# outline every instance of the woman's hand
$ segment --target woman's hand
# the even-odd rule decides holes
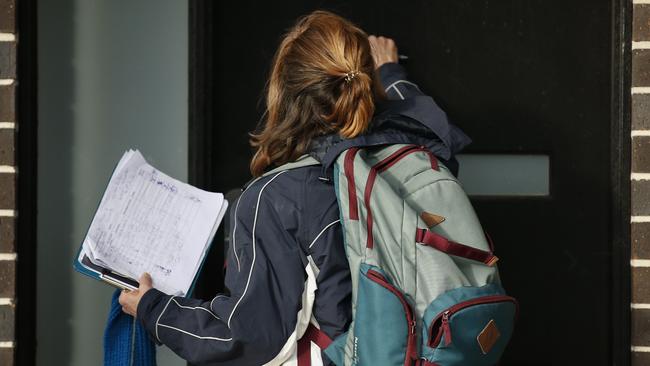
[[[375,62],[375,68],[378,68],[385,63],[398,63],[398,50],[393,39],[388,38],[381,36],[377,37],[371,34],[368,38],[371,48],[372,56]]]
[[[137,312],[138,305],[142,297],[146,292],[152,288],[152,279],[148,273],[145,273],[140,276],[139,281],[139,289],[131,291],[127,290],[123,290],[119,297],[119,302],[122,306],[122,310],[126,313],[135,317]]]

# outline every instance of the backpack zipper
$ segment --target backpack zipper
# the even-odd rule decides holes
[[[512,302],[516,306],[515,319],[518,315],[519,307],[517,300],[511,296],[503,295],[489,295],[461,302],[450,307],[436,316],[432,321],[429,330],[429,347],[436,348],[439,344],[444,334],[445,338],[445,347],[452,343],[452,332],[450,324],[450,319],[453,315],[466,308],[477,305],[481,305],[502,302]],[[438,329],[434,339],[434,329]]]
[[[449,319],[450,313],[449,309],[442,314],[442,331],[445,336],[445,346],[447,346],[452,343],[451,334],[451,329],[449,323]]]
[[[432,168],[436,170],[438,169],[437,161],[434,155],[427,149],[423,146],[409,145],[399,149],[373,166],[370,171],[368,176],[364,193],[364,199],[367,215],[367,242],[366,247],[372,249],[374,245],[374,240],[372,234],[373,223],[372,218],[372,214],[370,206],[370,198],[376,177],[379,173],[384,171],[411,153],[419,151],[426,151],[430,158]]]
[[[402,305],[405,313],[408,331],[407,340],[406,354],[404,362],[404,366],[410,366],[413,362],[417,360],[416,339],[416,324],[411,307],[402,293],[394,286],[379,272],[369,269],[366,274],[369,279],[383,287],[395,295]]]

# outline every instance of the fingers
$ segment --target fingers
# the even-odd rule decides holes
[[[138,290],[133,291],[129,290],[123,290],[119,296],[118,301],[121,306],[123,312],[130,315],[135,316],[135,312],[132,310],[133,306],[132,305],[134,301],[138,296]]]
[[[152,287],[153,286],[151,277],[148,272],[147,274],[146,272],[142,274],[139,279],[140,288],[144,288],[148,289]]]
[[[120,295],[118,299],[119,304],[121,305],[122,311],[128,314],[130,313],[128,310],[129,296],[133,296],[128,292],[124,290],[123,290]]]
[[[129,297],[129,296],[133,296],[133,292],[135,291],[131,291],[124,289],[123,289],[119,296],[118,301],[120,305],[124,306],[128,303]]]
[[[119,296],[118,301],[120,305],[124,306],[126,302],[126,295],[125,291],[122,291]]]
[[[393,39],[381,36],[370,35],[368,38],[371,48],[371,52],[377,68],[383,64],[389,62],[398,62],[398,57],[397,48]]]
[[[126,306],[122,306],[121,309],[123,312],[127,314],[135,317],[136,315],[135,311],[133,311],[130,307]]]
[[[119,303],[122,307],[122,311],[132,316],[136,316],[136,310],[138,306],[140,300],[143,295],[147,291],[152,288],[153,282],[151,276],[147,273],[143,273],[139,279],[139,288],[136,290],[123,290],[120,294],[118,299]]]
[[[376,47],[378,46],[384,48],[389,48],[396,47],[395,41],[391,38],[380,36],[370,35],[368,38],[371,45],[371,47]]]

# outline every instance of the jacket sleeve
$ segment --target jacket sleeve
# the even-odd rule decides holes
[[[422,92],[418,85],[413,82],[408,80],[406,71],[404,67],[397,63],[386,63],[381,65],[378,70],[379,78],[389,100],[402,100],[418,96],[425,96],[426,94]],[[449,120],[449,134],[451,141],[453,153],[447,160],[443,160],[443,162],[455,176],[458,176],[459,167],[459,163],[454,154],[459,151],[471,142],[471,139],[454,124]]]
[[[297,314],[302,305],[302,295],[305,284],[304,256],[290,231],[286,229],[264,190],[251,187],[237,200],[233,216],[232,247],[227,258],[226,285],[230,294],[219,294],[210,301],[167,295],[155,289],[149,291],[142,297],[136,314],[152,336],[159,342],[166,345],[181,357],[195,364],[216,363],[223,365],[261,365],[273,359],[283,348],[294,331],[297,323]]]
[[[406,99],[414,96],[425,95],[415,83],[407,79],[407,74],[405,68],[399,63],[383,63],[379,68],[378,71],[381,83],[389,99],[393,100],[398,99]]]

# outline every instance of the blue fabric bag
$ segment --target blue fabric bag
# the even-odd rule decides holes
[[[104,366],[156,366],[156,355],[155,344],[149,337],[144,327],[133,317],[123,312],[118,300],[122,290],[116,290],[112,297],[110,310],[104,334]]]

